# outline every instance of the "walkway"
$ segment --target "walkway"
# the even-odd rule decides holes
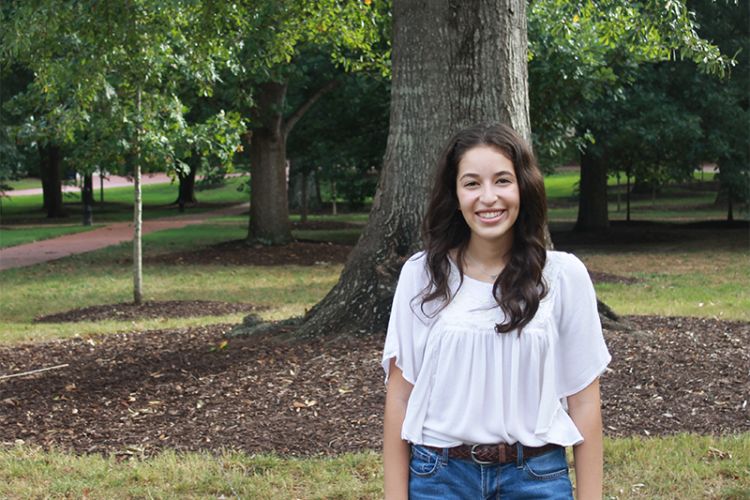
[[[65,235],[59,237],[2,249],[0,249],[0,271],[13,268],[23,267],[58,259],[74,254],[85,253],[132,240],[133,236],[133,222],[122,222],[85,232]],[[221,209],[195,214],[184,214],[177,216],[143,221],[143,234],[169,229],[180,228],[190,225],[202,223],[208,218],[227,215],[238,215],[248,210],[249,202]]]
[[[109,175],[104,177],[103,187],[106,189],[116,187],[134,186],[132,178],[114,175]],[[150,173],[142,175],[141,181],[142,185],[172,183],[172,178],[163,173]],[[42,194],[42,187],[26,189],[5,191],[5,194],[10,197]],[[102,184],[99,174],[93,174],[93,183],[94,195],[97,197]],[[80,186],[74,185],[63,184],[62,189],[63,192],[80,192]]]

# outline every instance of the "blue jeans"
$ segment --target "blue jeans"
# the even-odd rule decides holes
[[[498,465],[480,465],[471,460],[449,458],[446,450],[439,452],[417,445],[412,445],[409,484],[409,499],[568,499],[573,499],[572,488],[568,473],[568,467],[564,449],[560,448],[528,459],[523,458],[521,448],[517,462]]]

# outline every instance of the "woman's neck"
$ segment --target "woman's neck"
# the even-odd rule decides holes
[[[468,244],[465,252],[469,254],[469,258],[480,265],[487,268],[496,269],[500,264],[504,267],[509,259],[512,246],[512,239],[508,238],[504,238],[501,242],[484,240],[479,238],[472,237]]]

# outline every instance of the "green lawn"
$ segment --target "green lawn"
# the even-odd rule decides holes
[[[88,231],[97,227],[97,226],[86,227],[79,225],[72,226],[69,225],[65,226],[18,227],[7,226],[0,228],[0,248],[4,248],[47,239],[64,235]]]
[[[126,460],[96,455],[78,456],[61,451],[44,451],[23,443],[0,445],[0,498],[72,497],[105,498],[382,498],[382,464],[377,452],[346,454],[333,458],[292,459],[269,455],[259,456],[228,452],[216,455],[167,451],[155,457]],[[637,278],[639,282],[629,285],[597,283],[597,294],[620,313],[705,316],[750,321],[750,292],[745,285],[750,274],[747,235],[741,229],[704,233],[690,239],[633,246],[579,245],[575,251],[591,270]],[[241,321],[243,314],[212,317],[54,324],[33,324],[34,317],[84,306],[129,301],[132,293],[129,243],[34,266],[0,272],[0,344],[8,345],[127,331],[171,328]],[[750,498],[750,434],[722,437],[686,435],[656,438],[605,439],[605,494],[609,499]],[[338,279],[341,265],[259,267],[249,266],[147,264],[144,271],[144,291],[146,300],[196,299],[254,303],[269,307],[261,315],[271,320],[300,315],[323,297]],[[247,216],[220,217],[203,224],[152,233],[143,238],[146,257],[243,238],[246,234]],[[294,232],[299,238],[355,241],[359,228]],[[320,215],[310,216],[313,221],[346,221],[364,225],[367,214],[348,214],[335,217]],[[552,185],[562,195],[572,187],[570,175]],[[158,189],[148,195],[155,205],[174,195]],[[220,190],[206,199],[222,199],[228,192]],[[667,214],[686,212],[662,209]]]
[[[8,181],[5,183],[13,189],[6,193],[11,196],[13,195],[13,191],[16,190],[36,189],[42,187],[41,180],[38,178],[23,178],[18,180]]]
[[[51,220],[46,218],[46,213],[42,211],[42,195],[10,197],[2,200],[2,225],[25,224],[45,224],[70,223],[70,219],[76,220],[80,219],[82,212],[79,193],[64,193],[64,207],[69,215],[67,219]],[[94,222],[102,223],[132,220],[133,188],[130,186],[105,189],[104,205],[97,202],[94,206]],[[196,196],[199,202],[197,206],[188,208],[188,212],[200,212],[214,209],[220,206],[238,204],[248,201],[249,196],[247,191],[237,191],[244,178],[229,178],[223,187],[196,192]],[[177,197],[178,185],[174,184],[153,184],[143,186],[144,219],[178,215],[177,207],[173,204]]]
[[[0,449],[0,496],[7,498],[238,498],[372,499],[382,498],[382,468],[380,456],[374,452],[346,454],[333,458],[286,459],[271,455],[254,455],[226,452],[215,456],[203,453],[176,453],[169,450],[153,458],[121,461],[112,456],[104,457],[97,455],[74,456],[60,452],[45,452],[33,447],[19,445]],[[721,437],[685,435],[661,438],[605,439],[605,499],[652,499],[747,498],[750,494],[750,434]]]
[[[0,231],[0,248],[8,247],[59,236],[89,230],[79,225],[82,217],[82,207],[78,193],[67,193],[65,197],[65,207],[69,216],[62,219],[46,219],[46,213],[41,209],[42,199],[41,195],[14,197],[2,200],[2,213]],[[99,226],[115,222],[131,221],[133,217],[132,206],[133,190],[131,186],[105,190],[105,204],[94,204],[94,224]],[[238,186],[244,181],[240,178],[229,178],[225,186],[197,192],[199,203],[186,209],[186,214],[199,213],[246,202],[249,193],[237,191]],[[177,186],[173,184],[157,184],[143,186],[144,220],[176,216],[180,215],[176,206],[171,205],[177,195]],[[247,215],[237,216],[235,220],[243,220],[247,226]]]

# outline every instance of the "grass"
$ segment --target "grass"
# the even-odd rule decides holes
[[[8,498],[70,497],[75,498],[230,498],[376,499],[382,497],[382,465],[379,453],[369,452],[341,455],[334,458],[282,458],[271,455],[249,455],[232,452],[218,454],[165,452],[155,457],[122,461],[113,456],[88,455],[76,456],[57,451],[46,452],[30,446],[17,445],[0,451],[0,497]],[[664,438],[605,439],[605,499],[646,498],[650,499],[697,498],[747,498],[750,494],[750,434],[720,437],[688,435],[683,434]]]
[[[15,180],[9,181],[5,183],[13,189],[7,192],[8,195],[12,196],[14,190],[20,190],[42,188],[41,180],[38,178],[24,178]]]
[[[750,290],[746,285],[750,270],[750,255],[748,251],[747,235],[740,229],[721,233],[707,232],[705,237],[696,240],[662,244],[642,245],[637,249],[612,247],[592,249],[583,248],[575,252],[587,265],[590,270],[637,278],[640,282],[633,284],[600,283],[596,287],[599,297],[621,314],[648,314],[714,317],[731,320],[750,321]],[[665,266],[665,258],[668,254],[669,263]]]
[[[284,458],[272,455],[249,455],[227,451],[218,455],[166,451],[156,457],[125,459],[113,456],[75,455],[61,451],[44,451],[25,444],[0,446],[0,498],[76,497],[101,498],[200,498],[211,497],[270,498],[382,498],[382,466],[379,453],[367,452],[328,458]],[[636,285],[597,284],[597,293],[617,311],[626,314],[675,314],[750,321],[750,295],[746,283],[750,268],[746,235],[737,230],[707,237],[629,247],[578,247],[576,252],[591,269],[640,279]],[[31,322],[37,316],[84,306],[129,301],[132,291],[128,243],[91,253],[0,273],[0,343],[4,345],[127,331],[174,328],[223,322],[239,323],[243,315],[118,322],[39,324]],[[750,434],[720,437],[688,435],[654,438],[605,439],[605,497],[610,499],[647,498],[750,498]],[[161,264],[144,267],[146,300],[196,299],[247,302],[270,307],[261,315],[270,320],[299,315],[322,298],[337,280],[342,266],[272,267]],[[247,215],[220,217],[208,223],[148,234],[143,241],[147,257],[242,238],[246,235]],[[697,206],[706,200],[680,196],[662,199],[654,209],[646,199],[633,203],[639,218],[657,214],[671,218],[699,213],[680,209],[685,199]],[[318,231],[295,231],[296,237],[351,242],[359,236],[358,228]],[[569,202],[576,176],[567,173],[546,180],[557,201]],[[343,221],[364,224],[367,214],[347,214],[336,217],[313,214],[311,221]],[[175,195],[158,189],[147,196],[156,212],[159,204]],[[224,200],[230,193],[220,190],[200,200]],[[24,218],[20,208],[15,217]]]
[[[48,226],[23,228],[19,227],[5,227],[0,230],[0,249],[33,242],[53,238],[67,234],[73,234],[88,231],[97,227],[93,226],[86,227],[77,225],[75,226]]]
[[[57,224],[60,220],[50,220],[42,210],[42,195],[37,195],[12,197],[2,201],[2,217],[4,225],[22,224]],[[94,222],[99,223],[126,221],[132,220],[133,187],[129,186],[106,189],[104,205],[97,202],[94,206]],[[177,197],[178,185],[174,184],[152,184],[143,186],[144,219],[150,219],[178,215],[177,207],[173,203]],[[196,192],[199,204],[186,210],[195,213],[214,209],[218,206],[238,204],[248,201],[249,195],[245,190],[241,192],[236,189],[245,179],[238,177],[227,179],[225,186]],[[67,223],[69,219],[82,213],[79,192],[64,193],[64,207],[69,214],[68,218],[62,220]]]

